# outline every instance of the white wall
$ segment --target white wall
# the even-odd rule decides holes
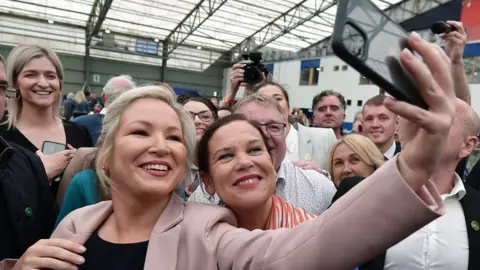
[[[362,106],[357,106],[357,101],[362,100],[364,104],[370,98],[379,93],[379,87],[375,85],[360,85],[360,74],[355,70],[349,66],[346,71],[342,71],[341,67],[346,64],[335,56],[321,57],[320,64],[324,71],[319,73],[318,85],[312,86],[307,86],[299,85],[300,79],[300,64],[301,60],[297,60],[278,62],[274,64],[274,69],[273,80],[283,85],[289,91],[291,107],[293,108],[297,107],[311,109],[313,97],[322,91],[330,89],[341,93],[347,100],[351,99],[351,105],[347,107],[347,113],[346,122],[352,122],[356,112],[361,110]],[[480,84],[470,84],[472,96],[472,107],[478,112],[480,112]],[[229,89],[229,84],[228,79],[225,79],[224,89]],[[230,69],[226,69],[225,78],[229,78]],[[340,66],[339,71],[332,71],[335,65]],[[238,98],[242,97],[240,93],[236,97]]]

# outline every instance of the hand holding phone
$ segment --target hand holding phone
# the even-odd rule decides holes
[[[46,171],[49,180],[53,181],[60,175],[62,174],[77,150],[67,144],[68,149],[65,151],[65,145],[56,143],[49,142],[42,147],[42,151],[37,151],[36,153],[41,159]]]
[[[409,48],[407,40],[409,36],[404,29],[392,20],[374,4],[368,0],[338,0],[336,19],[332,39],[332,49],[336,55],[374,83],[382,88],[395,98],[423,108],[427,108],[426,104],[419,93],[417,86],[413,83],[411,75],[406,71],[399,57],[401,51]]]

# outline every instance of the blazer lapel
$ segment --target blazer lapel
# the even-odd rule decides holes
[[[176,194],[172,194],[169,202],[157,222],[150,237],[144,268],[146,270],[158,270],[156,269],[168,270],[183,269],[177,263],[181,265],[187,262],[187,258],[177,258],[177,256],[183,252],[178,252],[180,246],[179,244],[182,239],[181,227],[176,225],[180,223],[183,219],[184,204],[178,197]]]
[[[309,161],[313,161],[313,149],[312,140],[309,133],[304,131],[306,131],[306,129],[302,127],[304,126],[298,125],[298,132],[299,152],[299,159],[302,160]]]
[[[468,269],[473,270],[480,269],[480,259],[477,254],[480,254],[480,207],[479,209],[480,201],[480,193],[469,186],[465,185],[466,193],[461,202],[463,209],[466,222],[469,245],[469,256]]]

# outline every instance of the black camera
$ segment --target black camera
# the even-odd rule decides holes
[[[262,81],[262,74],[268,75],[268,70],[266,66],[260,62],[262,59],[262,53],[260,52],[251,52],[250,54],[246,53],[241,56],[243,57],[245,62],[249,61],[247,62],[243,68],[245,70],[244,75],[244,82],[250,85],[253,85],[258,83]]]
[[[438,21],[434,23],[433,23],[431,27],[431,31],[436,34],[449,33],[455,31],[457,31],[456,27],[443,21]]]

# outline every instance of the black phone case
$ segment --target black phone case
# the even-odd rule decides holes
[[[419,90],[415,87],[411,87],[414,89],[402,89],[393,83],[383,77],[365,63],[364,58],[360,59],[350,53],[344,45],[343,42],[343,34],[345,26],[349,24],[355,28],[356,24],[347,17],[347,9],[348,5],[360,5],[361,2],[372,2],[368,0],[339,0],[337,6],[337,11],[332,39],[332,50],[337,56],[355,69],[364,76],[398,100],[404,101],[422,108],[427,109],[428,107],[421,97]],[[363,31],[359,31],[365,40],[365,56],[368,56],[368,40]],[[394,67],[397,75],[405,77],[405,72],[399,67]],[[372,3],[378,12],[393,23],[395,23],[381,10]],[[405,31],[405,43],[408,37],[408,33]]]

